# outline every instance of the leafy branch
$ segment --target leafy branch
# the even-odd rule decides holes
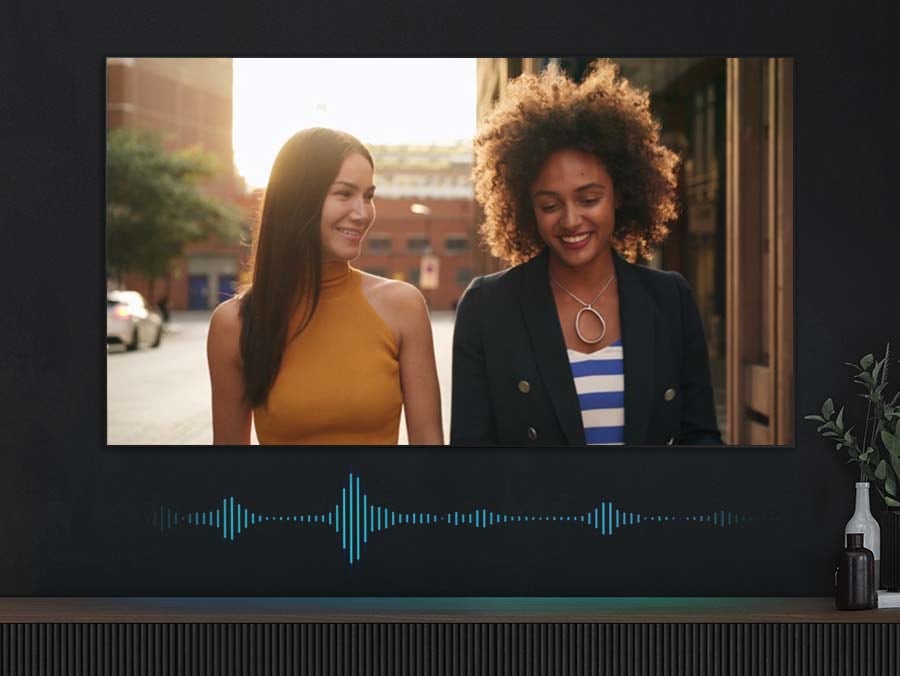
[[[227,242],[237,243],[240,237],[242,217],[237,208],[225,201],[211,196],[203,186],[217,175],[217,163],[214,156],[194,148],[171,152],[165,150],[162,139],[158,134],[127,129],[114,129],[107,132],[107,193],[106,226],[107,261],[109,276],[116,277],[130,271],[138,272],[150,279],[166,275],[189,243],[200,241],[212,236]]]
[[[848,463],[858,463],[863,477],[875,485],[876,489],[888,507],[900,507],[900,403],[900,390],[889,401],[886,394],[891,353],[888,342],[884,357],[877,361],[872,354],[865,355],[858,364],[845,363],[857,371],[852,381],[865,387],[865,393],[858,396],[867,400],[867,410],[861,439],[855,435],[853,426],[845,427],[844,415],[845,407],[841,407],[836,416],[833,400],[829,398],[822,404],[821,415],[808,415],[803,418],[820,423],[817,430],[820,435],[835,441],[837,450],[846,447],[849,457]]]

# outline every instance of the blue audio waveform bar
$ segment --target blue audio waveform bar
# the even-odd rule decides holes
[[[153,527],[163,532],[177,528],[198,527],[217,531],[224,540],[233,541],[237,535],[264,524],[277,522],[331,529],[338,536],[349,564],[360,560],[363,547],[367,544],[369,535],[401,526],[442,526],[488,528],[512,524],[547,522],[582,524],[601,536],[611,536],[618,530],[636,525],[690,522],[723,528],[753,521],[755,517],[721,510],[695,514],[647,514],[621,509],[610,501],[603,501],[585,512],[570,514],[496,512],[482,507],[466,511],[428,512],[403,512],[370,502],[367,494],[361,490],[360,478],[350,472],[347,485],[341,488],[340,499],[332,510],[297,514],[261,514],[251,510],[230,496],[223,499],[221,503],[208,510],[180,512],[164,505],[152,511],[149,520]]]

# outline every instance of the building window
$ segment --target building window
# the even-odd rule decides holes
[[[387,253],[391,251],[392,241],[389,236],[379,235],[369,236],[367,240],[367,246],[369,253],[377,254]]]
[[[467,237],[463,235],[448,235],[445,240],[445,251],[449,254],[465,252],[469,247],[469,242]]]
[[[472,278],[472,270],[467,267],[459,267],[456,272],[456,281],[459,287],[463,288],[467,287],[470,282]]]
[[[415,286],[419,286],[420,277],[420,267],[409,268],[408,276],[407,281]]]
[[[427,239],[423,236],[412,236],[407,239],[407,248],[410,253],[424,253],[427,247]]]

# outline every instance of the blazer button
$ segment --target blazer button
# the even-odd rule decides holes
[[[665,391],[664,396],[664,397],[666,401],[671,401],[675,398],[676,394],[675,390],[671,388],[670,388]]]
[[[527,430],[528,437],[531,441],[535,441],[536,440],[538,436],[537,432],[533,427],[529,427]]]
[[[518,382],[518,389],[521,393],[526,394],[530,391],[530,383],[526,380],[522,380]]]

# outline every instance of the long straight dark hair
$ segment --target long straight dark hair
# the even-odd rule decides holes
[[[296,133],[281,148],[272,167],[251,249],[249,274],[250,284],[241,290],[240,313],[242,320],[240,347],[245,385],[245,399],[254,407],[264,404],[276,378],[286,345],[290,321],[303,303],[304,310],[297,334],[307,326],[319,302],[322,267],[321,233],[320,225],[324,200],[345,158],[352,153],[362,154],[375,169],[370,152],[358,139],[344,132],[323,128],[311,128]]]

